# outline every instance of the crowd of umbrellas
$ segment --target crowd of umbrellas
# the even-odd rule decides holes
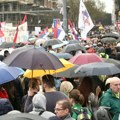
[[[120,73],[120,62],[116,60],[112,59],[108,59],[108,60],[100,58],[96,53],[79,53],[74,56],[70,55],[72,54],[62,52],[60,53],[56,53],[56,55],[54,55],[48,52],[42,47],[37,47],[30,45],[26,45],[26,46],[18,48],[17,48],[2,62],[0,62],[0,84],[2,84],[8,82],[17,78],[18,76],[23,74],[24,76],[29,78],[38,77],[42,76],[46,74],[51,74],[55,77],[75,78],[77,77],[86,76],[90,76],[109,75],[113,75],[119,73]],[[75,47],[76,44],[70,44],[70,46],[75,46],[72,48],[77,49],[84,50],[83,47]],[[64,52],[68,45],[65,45],[67,46],[63,49]],[[69,59],[69,61],[67,60],[64,59]],[[26,71],[22,70],[25,69]],[[67,49],[70,50],[72,49]]]
[[[54,77],[71,78],[76,78],[88,76],[110,75],[120,74],[120,61],[113,59],[104,59],[95,53],[86,53],[86,50],[84,46],[80,45],[80,41],[74,40],[66,41],[54,40],[50,39],[52,40],[37,40],[35,45],[26,45],[22,47],[19,47],[12,51],[10,55],[5,58],[3,62],[0,62],[0,85],[11,81],[16,79],[17,77],[22,75],[25,77],[29,78],[33,78],[42,77],[43,75],[50,74],[54,76]],[[46,48],[51,45],[53,48],[57,49],[55,48],[63,47],[62,51],[59,53],[52,54],[46,51]],[[38,119],[36,115],[32,115],[24,113],[22,114],[16,114],[14,117],[22,118],[26,118],[26,116],[32,120],[33,119]],[[0,47],[1,48],[9,48],[14,46],[15,48],[18,44],[7,43],[3,43]],[[13,120],[13,116],[14,115],[7,115],[5,116],[7,117],[3,116],[4,118],[1,117],[1,119],[8,120]],[[75,51],[80,51],[78,50],[82,51],[82,53],[78,53],[75,55],[70,54],[70,52]],[[107,37],[111,35],[105,35],[107,36],[102,38],[102,42],[107,42],[108,38]],[[110,43],[111,42],[116,41],[116,38],[112,37],[114,38],[109,38]],[[42,48],[41,46],[37,47],[36,45],[40,45],[41,44],[43,44]]]

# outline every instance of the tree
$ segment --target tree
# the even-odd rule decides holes
[[[105,6],[104,5],[101,1],[100,3],[100,0],[95,1],[97,0],[85,0],[84,2],[87,9],[93,21],[98,21],[100,19],[104,18],[104,17],[106,13],[104,11]],[[68,16],[72,22],[76,23],[77,24],[79,12],[79,8],[80,0],[68,0],[68,5],[70,8],[68,14],[69,12]]]

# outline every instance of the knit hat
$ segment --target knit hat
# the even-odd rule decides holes
[[[71,82],[67,81],[63,81],[61,84],[60,89],[60,91],[65,93],[68,94],[73,88],[73,86]]]
[[[37,93],[33,98],[32,102],[33,104],[33,110],[39,109],[43,109],[46,110],[46,101],[47,103],[46,98],[43,94],[39,93]]]

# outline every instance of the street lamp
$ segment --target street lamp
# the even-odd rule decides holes
[[[63,28],[66,34],[68,32],[68,28],[67,17],[67,0],[63,0]]]

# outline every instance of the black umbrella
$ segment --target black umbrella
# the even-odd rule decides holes
[[[100,62],[96,62],[94,63],[90,63],[79,66],[75,71],[75,73],[77,73],[78,75],[78,73],[82,76],[94,76],[97,75],[95,76],[100,75],[112,75],[120,73],[120,69],[115,65],[111,63]]]
[[[116,66],[120,68],[120,61],[118,60],[112,59],[108,58],[110,59],[104,59],[104,61],[108,63],[112,63],[116,65]]]
[[[43,47],[46,47],[58,44],[62,43],[60,40],[56,39],[52,39],[48,40],[45,40],[44,45],[43,43]]]
[[[57,53],[55,54],[54,55],[59,58],[70,59],[74,56],[69,53]]]
[[[113,43],[117,42],[117,39],[116,39],[112,37],[104,37],[106,38],[102,38],[101,41],[103,43]]]
[[[80,43],[80,41],[76,40],[70,40],[69,43],[70,44]]]
[[[66,45],[63,49],[62,52],[66,53],[70,53],[72,51],[76,51],[81,50],[85,52],[85,47],[82,46],[78,44],[70,44]]]
[[[16,47],[18,45],[16,43],[12,42],[3,42],[0,46],[0,48],[7,48]]]
[[[120,37],[120,35],[113,33],[107,33],[100,38],[102,38],[111,37],[117,39]]]
[[[18,113],[14,114],[8,114],[0,116],[0,120],[48,120],[38,115],[36,115],[28,113]]]
[[[38,48],[36,48],[31,46],[29,47],[25,47],[19,48],[13,51],[4,61],[4,63],[5,63],[10,66],[14,66],[27,69],[32,69],[30,70],[36,69],[40,69],[44,70],[42,69],[49,70],[54,70],[64,67],[63,65],[57,57],[49,53],[42,49],[42,47]]]
[[[80,77],[80,75],[75,73],[75,71],[74,73],[75,69],[76,69],[80,66],[76,65],[74,66],[73,67],[66,70],[65,71],[54,74],[52,75],[55,77],[59,77],[72,78]]]

